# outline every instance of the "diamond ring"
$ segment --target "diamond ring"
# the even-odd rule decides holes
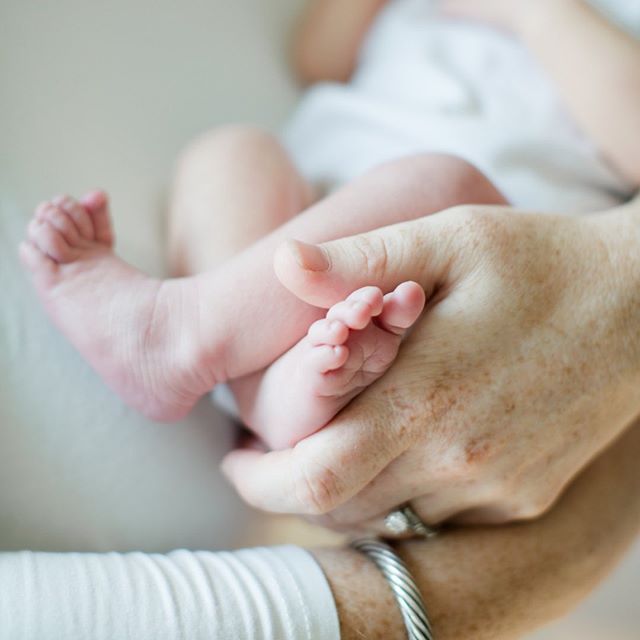
[[[410,534],[426,538],[432,538],[438,535],[438,529],[425,524],[410,506],[406,505],[389,513],[386,517],[384,521],[385,526],[388,531],[395,536]]]

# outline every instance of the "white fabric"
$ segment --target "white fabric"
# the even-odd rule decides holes
[[[339,640],[339,626],[330,590],[318,565],[308,553],[296,547],[254,548],[233,553],[175,551],[167,555],[135,553],[125,554],[53,554],[28,552],[0,554],[0,640]]]
[[[208,549],[242,546],[244,541],[237,534],[261,525],[254,513],[245,508],[217,469],[222,458],[233,445],[234,433],[229,422],[204,401],[191,416],[175,425],[157,425],[124,406],[50,323],[17,259],[16,248],[23,234],[26,217],[21,209],[0,201],[0,500],[0,550],[27,549],[89,551],[133,550],[165,551],[181,547]]]
[[[438,14],[437,0],[393,0],[377,19],[365,43],[355,75],[349,85],[323,84],[309,90],[283,135],[286,144],[305,175],[317,182],[335,185],[350,180],[372,166],[396,157],[421,152],[453,153],[473,163],[488,175],[514,205],[543,210],[580,212],[611,206],[630,196],[631,187],[606,164],[589,140],[577,130],[562,108],[548,79],[524,46],[510,36],[483,25],[448,19]],[[639,2],[605,2],[608,12],[640,33]]]

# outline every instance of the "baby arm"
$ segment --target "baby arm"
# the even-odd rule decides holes
[[[354,70],[362,42],[373,20],[388,0],[311,0],[304,13],[294,35],[293,52],[293,67],[299,80],[306,85],[322,81],[348,81]]]
[[[640,149],[634,134],[640,130],[640,42],[612,24],[583,0],[449,0],[444,4],[448,13],[487,20],[515,32],[542,64],[554,82],[565,105],[576,121],[593,140],[612,164],[636,186],[640,186]]]

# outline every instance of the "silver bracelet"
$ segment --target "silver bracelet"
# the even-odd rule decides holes
[[[351,546],[371,559],[381,572],[389,584],[400,609],[406,627],[408,640],[433,640],[434,638],[423,599],[411,575],[403,561],[388,544],[374,538],[364,538],[352,541]]]

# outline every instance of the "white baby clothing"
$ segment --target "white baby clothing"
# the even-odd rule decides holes
[[[437,0],[392,0],[377,18],[361,50],[359,64],[349,84],[321,83],[308,91],[283,134],[283,141],[304,175],[314,182],[334,186],[347,182],[373,166],[398,157],[423,152],[452,153],[474,164],[492,180],[512,204],[542,211],[581,212],[610,207],[630,197],[633,187],[609,166],[589,139],[575,126],[557,98],[554,88],[529,51],[512,36],[484,24],[451,19],[440,14]],[[610,19],[640,38],[640,0],[599,0],[593,4]]]

